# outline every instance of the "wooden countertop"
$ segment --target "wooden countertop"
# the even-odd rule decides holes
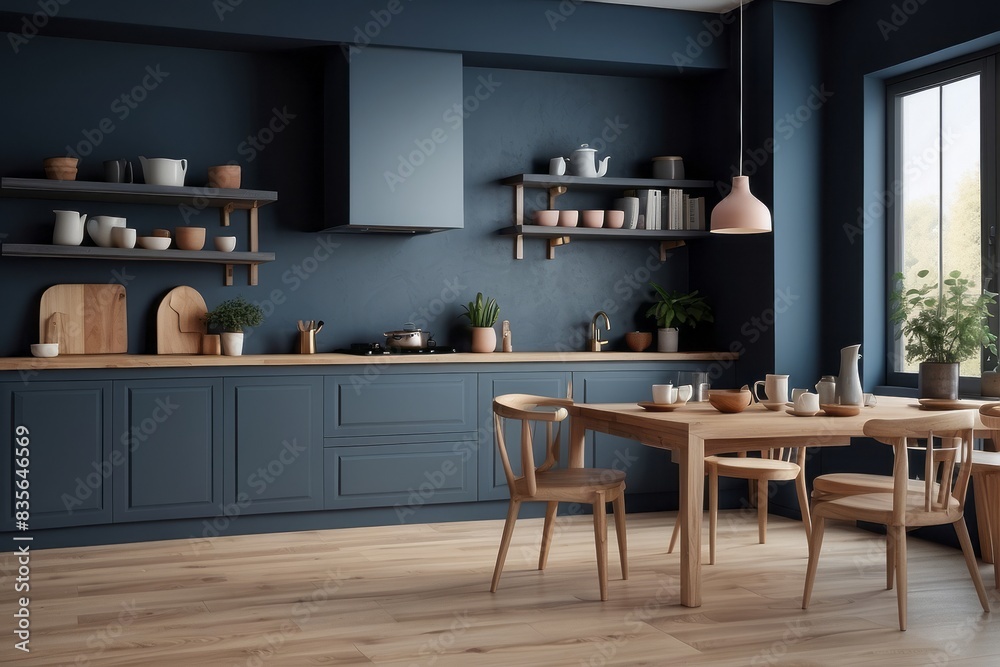
[[[0,358],[0,371],[133,368],[169,368],[231,366],[295,366],[388,364],[392,365],[473,363],[477,364],[587,362],[623,362],[714,361],[737,360],[738,354],[723,352],[685,352],[669,353],[647,352],[606,352],[525,352],[481,354],[461,353],[433,355],[413,354],[366,356],[331,353],[324,353],[308,355],[290,354],[227,356],[203,355],[140,355],[118,354],[92,355],[64,355],[50,358],[18,357]]]

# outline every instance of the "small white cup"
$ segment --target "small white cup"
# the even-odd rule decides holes
[[[652,387],[653,402],[657,404],[671,404],[677,401],[677,389],[671,384],[654,384]]]
[[[124,227],[113,227],[111,230],[111,239],[114,246],[118,248],[129,249],[134,248],[136,243],[136,229]]]
[[[795,398],[794,405],[795,412],[802,414],[814,414],[819,411],[819,395],[804,391]]]
[[[807,389],[803,388],[792,388],[791,391],[791,401],[796,404],[798,397],[805,393],[807,393]]]
[[[691,399],[693,392],[693,387],[689,384],[684,385],[679,385],[677,389],[676,403],[686,404]]]
[[[224,252],[231,252],[235,249],[236,243],[236,236],[222,236],[220,237],[215,237],[213,241],[216,250]]]

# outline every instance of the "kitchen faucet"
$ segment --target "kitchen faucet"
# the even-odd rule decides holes
[[[603,311],[598,311],[592,319],[591,328],[590,351],[595,352],[600,352],[603,345],[609,342],[606,340],[601,340],[599,336],[599,330],[597,324],[598,318],[603,316],[607,330],[612,329],[608,315]]]

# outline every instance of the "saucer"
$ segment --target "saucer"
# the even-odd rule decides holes
[[[788,409],[785,411],[789,414],[800,417],[810,417],[818,415],[818,411],[812,412],[799,412],[794,409]]]
[[[835,417],[848,416],[854,416],[859,414],[861,410],[861,406],[857,405],[823,404],[819,407],[826,415]]]
[[[637,405],[648,411],[652,411],[656,412],[660,411],[667,412],[673,411],[686,405],[686,403],[661,404],[652,402],[639,402]]]
[[[778,402],[766,402],[762,401],[761,404],[767,409],[773,411],[777,411],[787,406],[786,402],[782,401]]]

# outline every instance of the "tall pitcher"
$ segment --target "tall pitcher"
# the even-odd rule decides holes
[[[841,360],[840,373],[837,379],[836,388],[836,394],[837,402],[844,405],[863,405],[863,391],[859,375],[860,343],[842,348],[841,353]]]

